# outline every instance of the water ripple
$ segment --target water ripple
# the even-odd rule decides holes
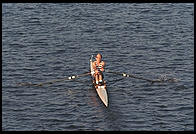
[[[130,4],[124,3],[105,3],[101,4],[91,3],[43,3],[33,3],[29,4],[19,3],[4,3],[2,6],[2,130],[8,130],[21,131],[28,130],[56,130],[60,131],[83,130],[88,131],[93,130],[104,131],[113,130],[118,131],[125,130],[138,131],[136,130],[159,131],[182,131],[186,130],[190,131],[194,130],[194,56],[194,22],[194,5],[190,3],[183,4],[179,3],[145,3],[141,4],[135,3]],[[96,92],[91,83],[91,78],[88,76],[80,78],[74,81],[67,80],[57,83],[36,87],[27,86],[23,87],[16,84],[26,82],[38,83],[83,73],[89,71],[89,59],[91,54],[95,55],[101,53],[108,69],[119,72],[124,72],[152,79],[165,75],[174,76],[181,80],[177,83],[163,83],[151,84],[145,81],[131,78],[126,78],[116,75],[104,73],[107,81],[107,88],[109,99],[109,108],[105,107],[98,97]]]

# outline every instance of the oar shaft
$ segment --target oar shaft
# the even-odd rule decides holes
[[[118,72],[108,71],[106,72],[111,73],[121,75],[124,77],[129,77],[137,79],[145,80],[152,83],[157,82],[163,82],[159,79],[154,80],[142,77],[131,74],[122,73]]]
[[[151,82],[155,82],[155,80],[152,80],[147,78],[136,76],[131,74],[131,75],[128,76],[134,78],[144,80]]]
[[[62,81],[66,80],[70,80],[75,79],[80,77],[85,76],[90,74],[90,72],[82,74],[79,75],[75,75],[67,77],[60,79],[53,80],[40,83],[36,84],[30,83],[20,83],[17,85],[24,86],[41,86],[47,84],[53,84],[53,83]]]
[[[134,74],[129,74],[117,72],[114,72],[108,71],[108,73],[120,74],[121,75],[124,77],[130,77],[138,79],[147,80],[145,81],[150,81],[151,83],[152,80],[145,78],[133,75]]]

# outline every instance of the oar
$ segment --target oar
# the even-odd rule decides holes
[[[74,75],[60,79],[53,80],[40,83],[36,84],[25,82],[27,83],[18,83],[18,86],[41,86],[47,84],[53,84],[53,83],[62,81],[67,80],[72,80],[80,77],[85,76],[90,74],[90,72],[86,73],[85,73],[78,75]]]
[[[154,79],[150,79],[138,76],[132,74],[128,74],[119,72],[114,72],[109,70],[105,72],[116,74],[119,75],[120,75],[124,77],[129,77],[137,79],[145,80],[152,83],[152,84],[156,82],[158,83],[163,82],[177,82],[179,81],[175,78],[169,78],[165,79],[167,78]]]

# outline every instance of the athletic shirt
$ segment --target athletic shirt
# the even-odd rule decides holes
[[[96,68],[99,72],[102,67],[103,69],[103,67],[102,63],[104,62],[100,62],[99,65],[97,63],[96,61]]]

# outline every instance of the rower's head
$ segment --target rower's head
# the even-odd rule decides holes
[[[96,60],[100,62],[102,58],[102,56],[99,52],[96,57]]]

